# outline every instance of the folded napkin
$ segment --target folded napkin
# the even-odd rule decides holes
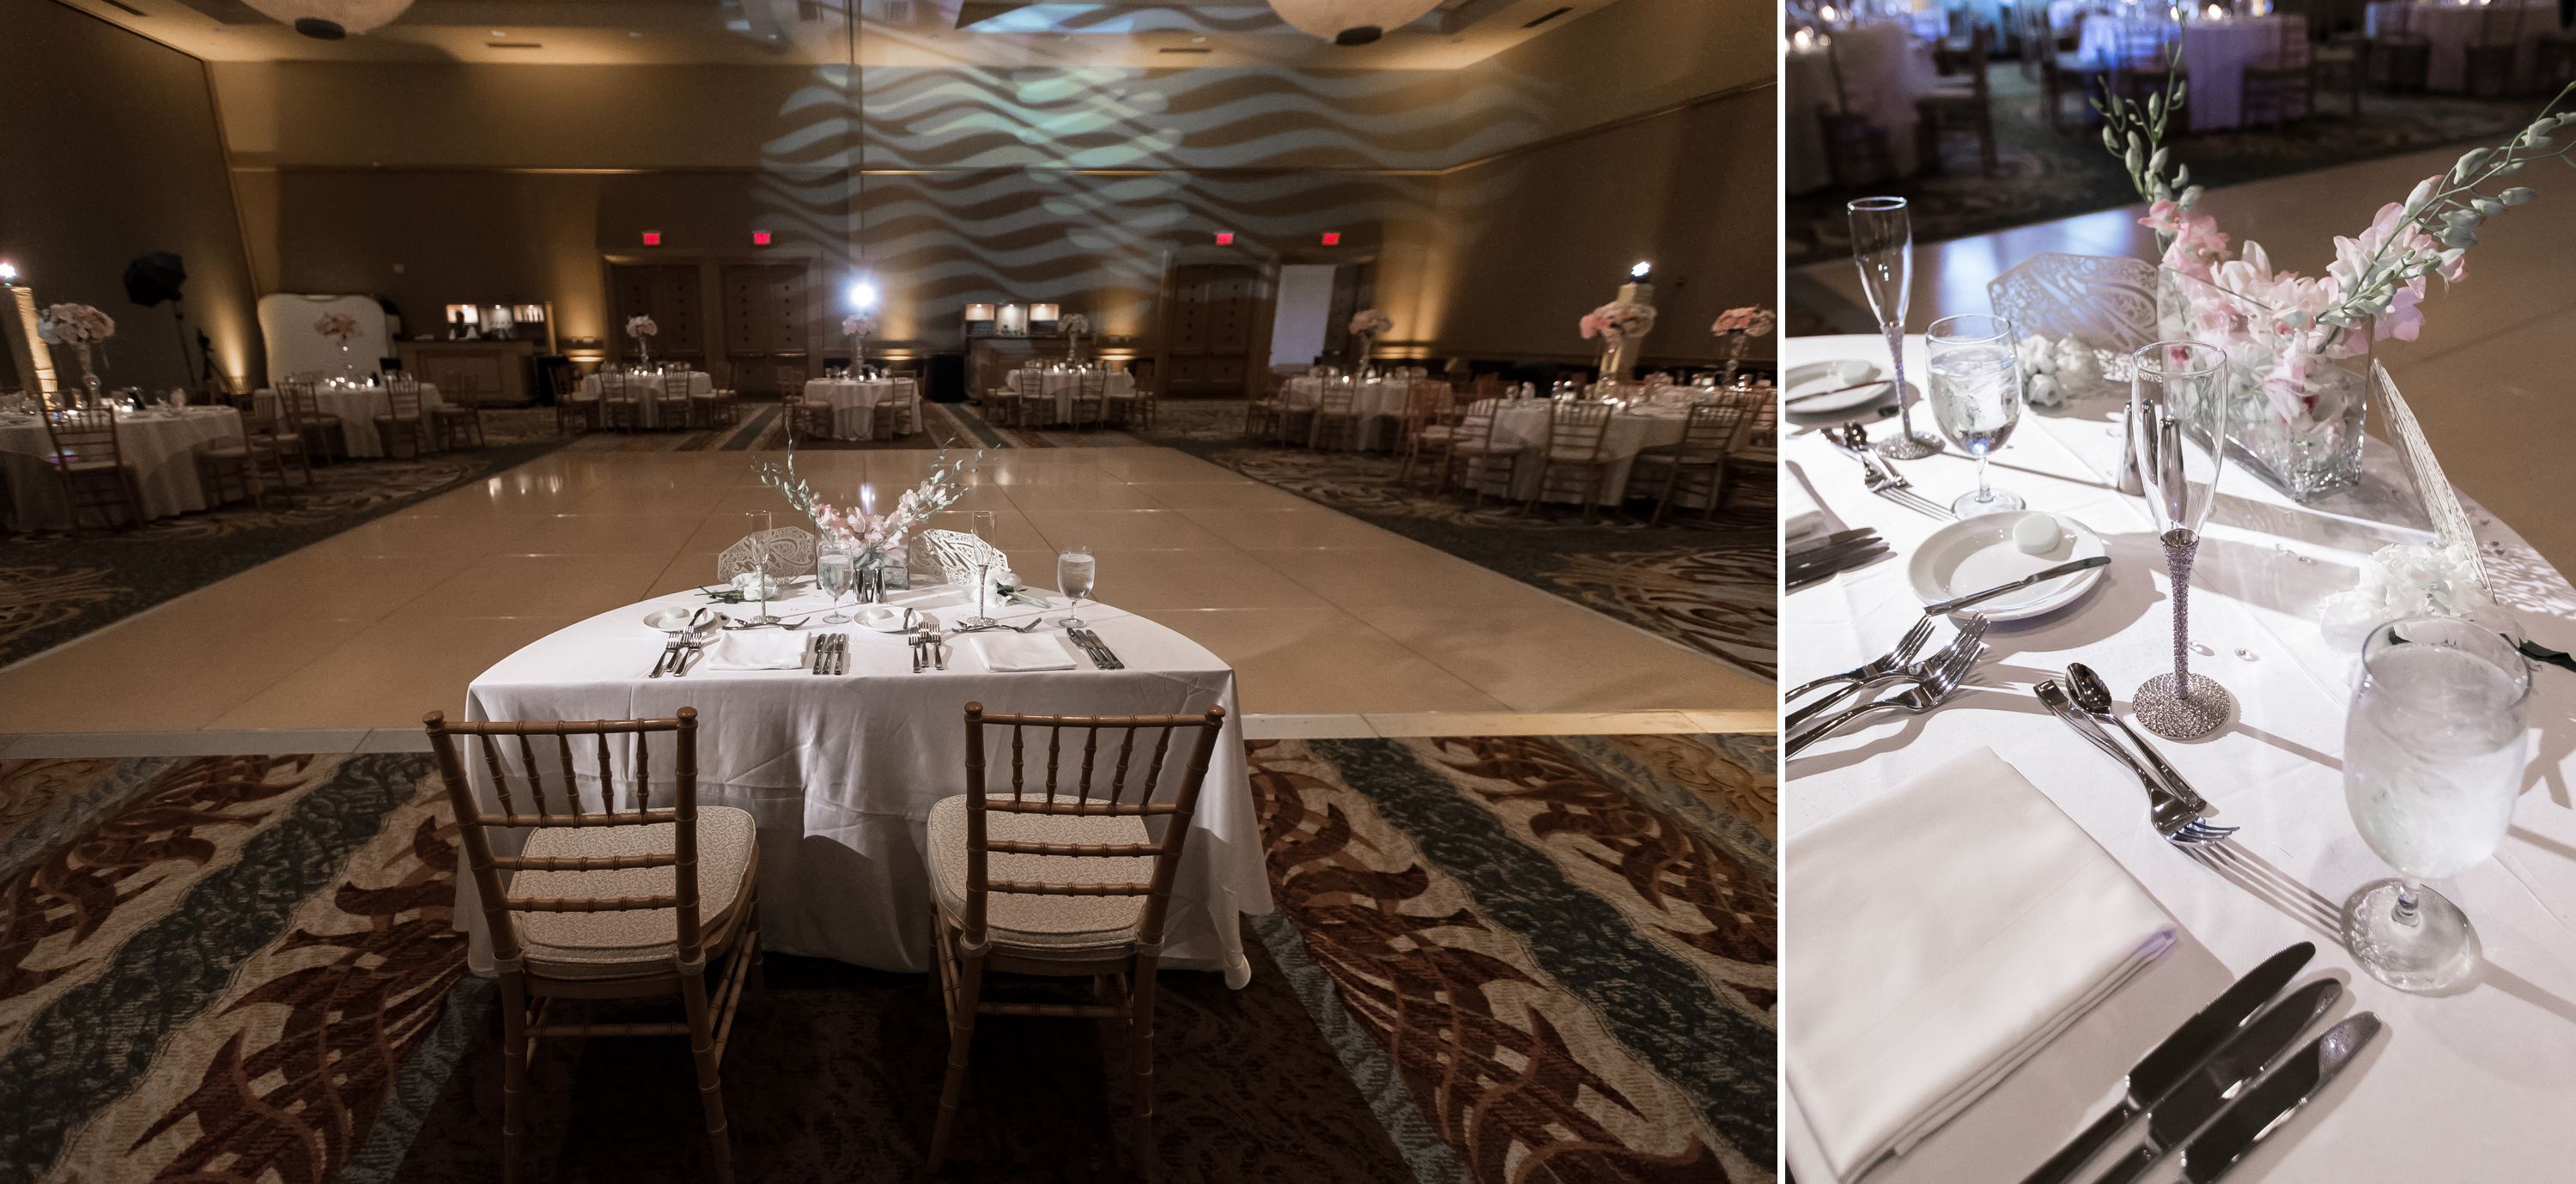
[[[1809,493],[1801,477],[1794,473],[1785,473],[1776,481],[1776,502],[1784,532],[1784,542],[1795,542],[1804,537],[1820,533],[1826,525],[1825,515]]]
[[[971,642],[988,668],[999,672],[1025,672],[1075,669],[1076,664],[1073,655],[1060,638],[1049,634],[1022,634],[1010,632],[971,634]]]
[[[810,635],[804,632],[789,632],[777,629],[756,629],[724,632],[706,651],[704,664],[696,669],[723,670],[753,670],[796,669],[803,666]]]
[[[1788,841],[1783,872],[1795,927],[1783,958],[1783,1043],[1786,1080],[1836,1177],[1848,1184],[1891,1157],[1904,1155],[2172,946],[2175,924],[2113,858],[1991,749],[1980,748]]]

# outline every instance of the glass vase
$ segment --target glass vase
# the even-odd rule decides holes
[[[2303,505],[2359,483],[2367,414],[2370,328],[2345,329],[2330,357],[2316,352],[2283,324],[2283,313],[2263,301],[2169,268],[2159,268],[2158,316],[2162,334],[2220,344],[2230,358],[2224,431],[2235,459]],[[2309,350],[2303,369],[2286,363],[2291,349]]]

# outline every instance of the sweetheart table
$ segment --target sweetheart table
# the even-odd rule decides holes
[[[970,634],[952,639],[948,670],[914,674],[903,637],[810,617],[804,631],[847,631],[849,674],[816,676],[802,669],[727,671],[707,668],[712,649],[680,677],[647,678],[665,640],[642,619],[657,608],[706,606],[708,597],[693,590],[609,611],[532,643],[482,673],[469,686],[464,718],[473,721],[669,717],[686,705],[698,709],[699,801],[746,809],[759,825],[762,926],[766,948],[894,971],[927,971],[930,891],[923,862],[925,821],[937,800],[964,792],[964,705],[975,700],[992,712],[1115,715],[1198,713],[1215,704],[1228,713],[1181,862],[1168,921],[1164,964],[1222,971],[1232,987],[1249,982],[1238,914],[1270,912],[1259,825],[1251,801],[1234,672],[1207,649],[1159,623],[1086,600],[1078,613],[1127,666],[1101,671],[1079,656],[1072,671],[1003,673],[984,668]],[[936,585],[890,593],[889,603],[923,609],[947,626],[972,613],[961,589]],[[492,961],[469,876],[459,875],[457,916],[471,937],[471,966],[489,975]],[[1008,783],[1008,730],[988,729],[990,775]],[[770,604],[783,618],[825,605],[811,590]],[[1171,758],[1156,796],[1168,800],[1184,775],[1185,759]],[[596,759],[577,753],[575,771],[596,802]],[[480,766],[480,751],[467,752],[477,791],[497,802]],[[1038,609],[997,605],[996,619],[1024,624]],[[653,752],[653,767],[667,777],[671,758],[666,744]],[[1047,594],[1050,623],[1065,613],[1062,596]],[[516,851],[515,836],[495,831],[496,850]],[[1043,626],[1033,636],[1062,638],[1062,629]],[[657,802],[669,800],[666,780],[652,790]],[[735,616],[751,616],[751,607],[721,606]],[[1138,733],[1140,754],[1157,733]]]
[[[1865,1174],[1870,1183],[2021,1178],[2110,1100],[2129,1065],[2234,978],[2293,941],[2315,941],[2318,969],[2342,979],[2353,997],[2335,1013],[2374,1010],[2388,1026],[2380,1040],[2286,1128],[2245,1160],[2230,1179],[2288,1182],[2563,1179],[2576,1153],[2568,1106],[2576,1094],[2576,796],[2567,778],[2576,746],[2576,674],[2538,667],[2530,713],[2535,747],[2510,832],[2495,856],[2436,888],[2468,912],[2486,958],[2472,984],[2442,997],[2402,993],[2362,973],[2326,926],[2357,887],[2392,874],[2361,841],[2345,807],[2339,756],[2354,657],[2324,641],[2313,620],[2319,599],[2352,584],[2354,566],[2379,546],[2431,539],[2392,452],[2373,439],[2364,487],[2303,508],[2233,465],[2225,474],[2191,586],[2193,665],[2234,692],[2242,718],[2206,742],[2157,746],[2239,832],[2230,842],[2257,870],[2216,871],[2151,834],[2138,782],[2042,710],[2029,688],[2077,660],[2097,668],[2120,696],[2171,664],[2167,578],[2144,504],[2110,487],[2120,456],[2116,399],[2097,399],[2059,417],[2030,414],[1993,461],[1993,484],[2101,533],[2114,560],[2102,583],[2056,614],[1994,626],[1971,685],[1931,715],[1888,714],[1818,743],[1787,763],[1781,830],[1793,858],[1804,831],[1956,757],[1991,746],[2123,867],[2180,927],[2177,946],[1908,1154]],[[1782,604],[1784,683],[1792,686],[1881,655],[1920,614],[1905,560],[1941,523],[1864,492],[1857,463],[1813,433],[1783,436],[1781,481],[1802,483],[1827,515],[1826,529],[1872,526],[1892,543],[1893,557],[1787,595]],[[2576,589],[2506,525],[2467,504],[2494,589],[2537,642],[2559,649],[2576,641]],[[1782,1108],[1788,1162],[1800,1181],[1832,1184],[1793,1071]],[[1921,492],[1943,505],[1974,486],[1974,463],[1953,453],[1897,465]],[[1856,336],[1789,339],[1783,365],[1885,357],[1881,338]],[[1797,878],[1787,879],[1783,909],[1794,936],[1801,922]],[[1928,373],[1920,337],[1908,339],[1910,373]],[[1784,1030],[1796,1037],[1798,993],[1784,995]]]

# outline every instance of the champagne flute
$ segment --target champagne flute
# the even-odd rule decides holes
[[[760,612],[749,623],[759,625],[772,625],[780,623],[780,619],[769,612],[769,602],[773,593],[773,584],[768,572],[771,560],[769,532],[774,526],[773,512],[767,510],[745,511],[746,527],[754,540],[754,584]]]
[[[999,553],[995,538],[997,531],[997,519],[995,511],[972,511],[969,516],[971,534],[985,544],[972,568],[976,611],[971,619],[963,623],[965,628],[982,629],[994,627],[997,623],[989,614],[989,599],[993,582],[991,557]]]
[[[1935,421],[1949,438],[1978,460],[1978,489],[1955,500],[1950,508],[1962,518],[2023,509],[2025,502],[2017,494],[1991,488],[1987,478],[1990,452],[2004,445],[2015,428],[2022,407],[2022,387],[2013,324],[2008,318],[1982,314],[1968,314],[1938,319],[1927,328],[1928,382]]]
[[[2234,712],[2233,696],[2210,677],[2188,672],[2187,592],[2201,527],[2213,504],[2225,458],[2224,417],[2228,368],[2226,353],[2214,344],[2168,339],[2138,349],[2127,418],[2148,501],[2171,574],[2173,671],[2150,679],[2131,696],[2138,721],[2158,735],[2177,740],[2197,739],[2219,729]]]
[[[1847,203],[1854,258],[1866,296],[1889,344],[1900,413],[1899,434],[1875,445],[1880,454],[1896,459],[1914,459],[1939,453],[1942,446],[1938,438],[1916,432],[1909,417],[1914,398],[1905,382],[1903,351],[1904,328],[1910,296],[1912,234],[1907,200],[1900,197],[1867,197]]]
[[[2417,617],[2381,624],[2367,638],[2347,724],[2343,765],[2348,809],[2366,844],[2400,875],[2364,886],[2344,904],[2341,935],[2359,963],[2380,980],[2407,990],[2439,990],[2463,982],[2476,967],[2472,925],[2458,906],[2419,881],[2459,875],[2492,854],[2505,833],[2522,785],[2527,756],[2526,717],[2532,671],[2511,640],[2490,622],[2452,617]]]
[[[1058,588],[1072,599],[1068,609],[1077,609],[1081,601],[1092,594],[1096,569],[1096,560],[1087,547],[1077,546],[1065,549],[1058,556]],[[1070,611],[1062,624],[1070,631],[1084,628],[1086,624]]]

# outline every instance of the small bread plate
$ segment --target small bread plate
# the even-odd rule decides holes
[[[2012,582],[2058,564],[2107,554],[2107,546],[2097,534],[2073,519],[2040,511],[2023,511],[1970,517],[1937,530],[1916,549],[1907,568],[1912,590],[1927,606]],[[2072,603],[2102,579],[2107,567],[2096,567],[2010,593],[1968,609],[1993,621],[2015,621],[2049,613]],[[2028,517],[2053,521],[2059,533],[2054,545],[2037,555],[2023,550],[2015,541],[2015,525]]]
[[[1868,360],[1848,359],[1792,366],[1785,372],[1781,389],[1782,407],[1798,415],[1823,415],[1864,407],[1888,396],[1890,389],[1885,366]]]
[[[649,613],[642,621],[648,627],[665,633],[676,634],[686,629],[693,616],[700,610],[687,607],[668,607]]]
[[[884,633],[899,633],[905,631],[907,624],[913,617],[911,610],[888,604],[868,604],[854,607],[850,612],[853,622],[865,628]]]

